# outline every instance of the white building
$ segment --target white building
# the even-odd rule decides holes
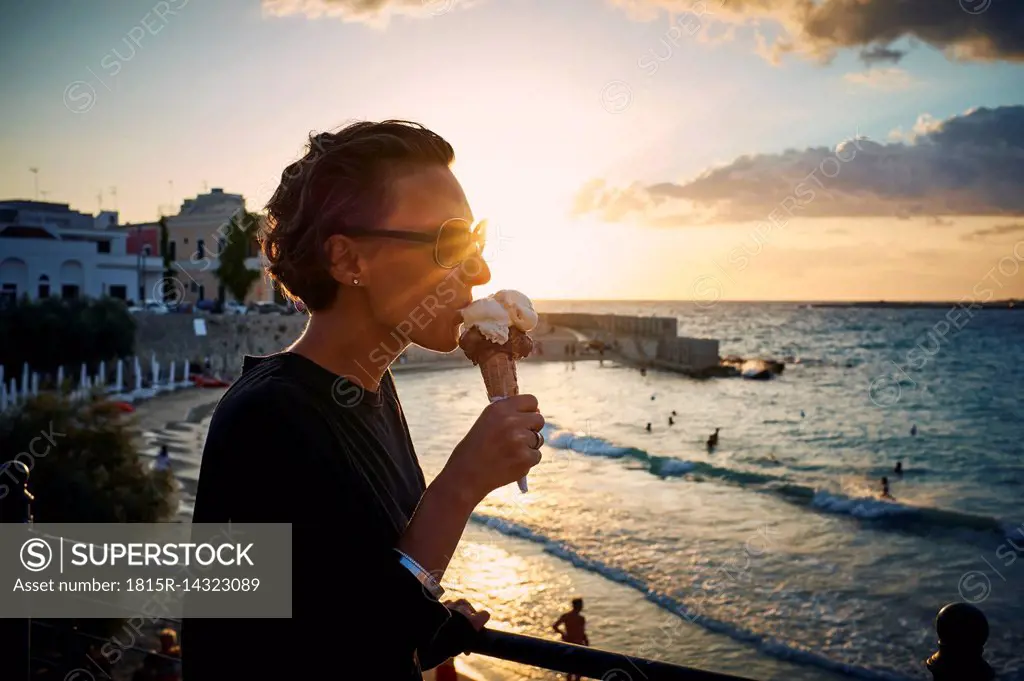
[[[109,296],[124,299],[156,298],[151,292],[158,284],[162,275],[162,260],[157,254],[147,257],[127,253],[128,232],[118,226],[118,212],[104,211],[95,216],[71,210],[68,204],[17,200],[0,202],[0,297],[20,297],[26,293],[33,299],[50,296],[70,298],[82,296],[94,297]],[[148,291],[142,291],[143,280]]]

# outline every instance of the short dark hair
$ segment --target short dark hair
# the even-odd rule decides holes
[[[575,609],[580,610],[583,606],[583,600],[581,597],[577,597],[572,600],[572,605]]]
[[[294,300],[301,300],[312,312],[328,307],[336,297],[338,284],[329,273],[323,247],[327,238],[334,234],[343,233],[346,227],[372,227],[377,225],[392,208],[394,198],[390,192],[391,182],[404,173],[427,166],[449,167],[454,161],[454,150],[446,140],[417,123],[400,120],[387,120],[380,122],[360,121],[335,132],[324,132],[310,135],[304,156],[283,170],[280,184],[267,205],[268,220],[260,237],[261,246],[268,263],[268,272],[283,294]]]

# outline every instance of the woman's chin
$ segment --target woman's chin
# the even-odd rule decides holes
[[[450,353],[458,348],[458,337],[454,334],[447,335],[435,334],[430,334],[420,338],[411,338],[412,342],[425,349],[441,353]]]

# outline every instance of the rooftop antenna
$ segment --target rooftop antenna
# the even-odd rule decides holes
[[[35,200],[39,200],[39,189],[38,174],[39,170],[38,167],[30,167],[29,170],[34,176],[34,184]]]
[[[102,190],[99,190],[96,196],[98,203],[98,212],[102,212],[102,208],[103,194]]]
[[[113,199],[114,205],[114,210],[117,211],[117,204],[118,206],[117,197],[117,187],[113,185],[110,189],[110,193]]]
[[[207,181],[204,180],[203,183],[203,191],[204,193],[208,193],[208,186]]]

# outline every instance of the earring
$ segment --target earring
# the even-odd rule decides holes
[[[359,284],[359,280],[360,279],[356,278],[352,280],[352,284],[356,286],[360,285]]]

